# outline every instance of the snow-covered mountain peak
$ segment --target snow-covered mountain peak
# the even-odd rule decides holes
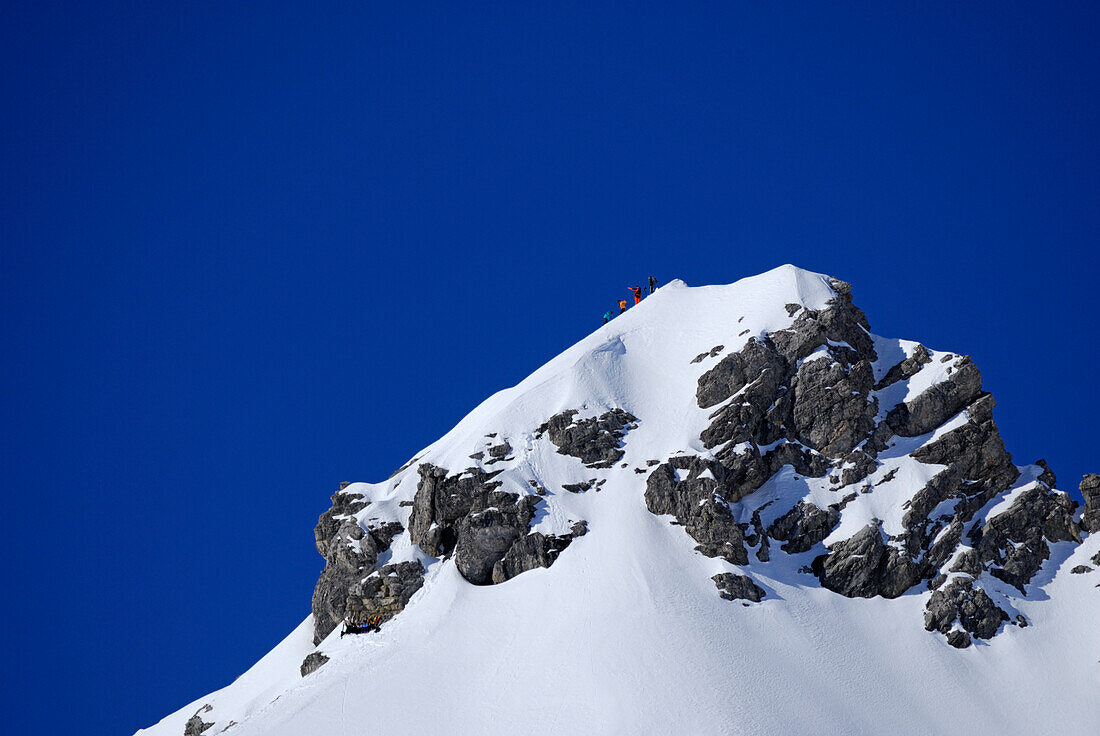
[[[148,733],[234,734],[342,733],[367,727],[397,734],[446,725],[456,732],[738,733],[847,732],[952,733],[981,725],[1003,733],[1058,727],[1070,732],[1098,714],[1095,699],[1100,636],[1085,612],[1097,604],[1100,571],[1100,477],[1085,477],[1083,513],[1060,489],[1048,467],[1014,465],[993,420],[994,403],[969,357],[874,335],[845,282],[787,265],[727,286],[691,287],[674,280],[581,340],[513,387],[493,395],[384,482],[351,484],[336,492],[316,528],[316,547],[326,562],[304,624],[238,681],[166,718]],[[1009,694],[1026,688],[1059,707],[1034,708]]]

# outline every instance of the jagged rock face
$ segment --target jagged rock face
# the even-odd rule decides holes
[[[346,620],[353,624],[360,625],[377,615],[384,622],[403,610],[415,592],[423,586],[424,569],[420,563],[413,561],[382,566],[375,572],[364,579],[356,581],[349,586],[346,593],[345,614]]]
[[[1094,474],[1087,474],[1078,487],[1085,500],[1083,517],[1081,523],[1083,531],[1094,532],[1100,531],[1100,475]]]
[[[903,437],[911,437],[924,434],[938,427],[979,397],[981,393],[981,375],[970,359],[966,357],[947,380],[923,392],[911,401],[899,404],[887,416],[887,423],[896,434]]]
[[[201,717],[201,714],[210,712],[213,708],[209,705],[205,705],[186,722],[184,730],[184,736],[199,736],[213,726],[215,722],[204,722]]]
[[[983,639],[992,638],[997,632],[1002,622],[1009,620],[1008,614],[998,607],[984,590],[975,587],[970,579],[959,578],[933,593],[926,607],[925,628],[929,631],[936,630],[948,636],[949,643],[962,649],[970,644],[970,635]],[[949,634],[957,622],[966,631],[965,635]]]
[[[411,540],[430,555],[441,556],[453,552],[459,572],[470,582],[479,585],[499,583],[534,567],[549,567],[560,552],[580,533],[557,536],[538,533],[528,534],[540,497],[536,495],[521,495],[499,491],[499,482],[492,481],[494,474],[471,469],[459,475],[449,475],[446,469],[426,464],[419,467],[421,479],[414,501],[410,523]]]
[[[753,602],[759,602],[765,597],[766,592],[747,576],[730,573],[721,573],[712,577],[720,592],[720,596],[727,600],[745,600]]]
[[[1041,485],[1023,492],[1007,511],[991,519],[983,527],[977,527],[971,535],[981,561],[992,574],[1026,593],[1025,587],[1051,553],[1047,542],[1080,541],[1073,522],[1074,502],[1064,494],[1052,494]]]
[[[301,676],[305,677],[318,669],[329,660],[329,657],[319,652],[312,652],[304,659],[300,667]]]
[[[747,564],[748,558],[744,543],[744,533],[728,507],[727,501],[740,498],[746,482],[742,476],[746,474],[754,478],[761,472],[750,463],[739,473],[728,470],[721,464],[691,456],[675,457],[658,468],[648,477],[645,498],[648,508],[654,514],[672,514],[698,544],[696,549],[708,557],[721,557],[734,564]]]
[[[622,458],[621,441],[628,431],[636,426],[637,418],[622,409],[615,408],[597,417],[575,420],[578,410],[568,410],[552,417],[536,430],[535,436],[540,437],[545,433],[558,448],[559,453],[576,457],[591,468],[609,468]]]
[[[893,598],[902,594],[920,580],[923,568],[906,554],[894,547],[887,545],[882,530],[876,525],[868,525],[852,537],[831,547],[829,554],[814,559],[813,568],[824,587],[849,597],[872,597],[880,595],[887,598]]]
[[[349,590],[373,572],[378,561],[379,553],[388,550],[393,539],[404,530],[400,523],[385,522],[363,528],[353,515],[369,506],[361,495],[341,490],[332,496],[332,508],[322,514],[314,531],[316,547],[325,560],[325,566],[315,587],[312,599],[315,644],[319,643],[349,615]]]
[[[975,521],[979,511],[1018,482],[1020,476],[993,420],[994,398],[982,390],[980,373],[969,358],[947,354],[934,363],[930,351],[919,345],[875,379],[877,355],[865,315],[852,304],[847,284],[832,282],[838,295],[824,310],[787,310],[797,317],[789,328],[751,338],[741,350],[725,356],[697,380],[696,399],[700,409],[714,409],[700,439],[714,457],[675,456],[656,468],[647,479],[645,502],[652,513],[671,515],[698,544],[697,551],[739,565],[747,564],[751,546],[759,562],[774,559],[769,540],[781,541],[784,554],[799,554],[821,548],[838,526],[844,506],[859,495],[838,492],[875,476],[884,452],[906,438],[924,438],[910,451],[910,459],[929,466],[943,466],[905,502],[899,531],[888,532],[877,520],[845,539],[830,541],[809,567],[824,587],[849,597],[897,597],[926,581],[937,591],[929,605],[929,629],[943,632],[957,647],[994,634],[1004,614],[980,586],[985,574],[997,577],[1023,590],[1049,555],[1049,543],[1077,539],[1072,499],[1053,488],[1054,475],[1047,467],[1005,512]],[[829,476],[837,500],[824,507],[805,499],[784,510],[772,507],[766,529],[758,507],[750,524],[739,524],[733,506],[756,491],[786,464],[806,479]],[[1081,487],[1087,503],[1082,529],[1100,527],[1100,476],[1090,476]],[[895,482],[896,469],[857,490],[870,493],[874,484]],[[943,584],[953,572],[966,572],[971,582]],[[905,391],[909,381],[929,375],[920,391]],[[714,356],[721,350],[698,355],[695,363]],[[963,629],[951,628],[958,618]]]
[[[794,554],[808,551],[827,537],[838,524],[840,517],[839,503],[823,510],[811,503],[801,502],[775,521],[767,530],[767,537],[785,542],[781,548],[786,552]]]

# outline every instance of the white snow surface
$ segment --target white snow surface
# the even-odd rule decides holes
[[[1069,574],[1100,550],[1100,534],[1087,537],[1082,545],[1056,544],[1025,599],[1009,586],[985,585],[1011,615],[1024,614],[1029,627],[1006,626],[992,639],[959,651],[922,627],[928,591],[912,591],[896,599],[849,599],[821,588],[802,568],[823,548],[739,567],[700,555],[684,529],[648,512],[643,496],[646,476],[633,469],[683,452],[711,456],[698,438],[715,408],[699,409],[694,396],[699,375],[750,339],[791,325],[787,303],[820,310],[836,295],[827,276],[787,266],[730,285],[690,288],[675,280],[545,364],[520,384],[489,397],[444,437],[415,456],[415,461],[386,482],[349,486],[372,503],[357,515],[361,522],[396,519],[406,526],[421,461],[457,472],[477,464],[469,455],[507,440],[511,458],[487,469],[504,469],[502,490],[531,494],[533,480],[548,491],[534,529],[559,534],[585,518],[590,533],[573,541],[550,568],[532,570],[500,585],[478,587],[465,582],[451,561],[429,558],[401,533],[381,562],[419,559],[427,569],[424,585],[405,610],[376,633],[340,638],[338,630],[313,648],[311,616],[234,683],[192,703],[139,734],[181,736],[186,721],[207,703],[205,736],[452,732],[456,734],[1042,734],[1092,734],[1100,730],[1100,572]],[[867,482],[875,489],[850,501],[827,544],[847,538],[876,518],[890,534],[897,533],[905,502],[941,468],[906,457],[931,436],[902,439],[879,457],[883,464]],[[612,470],[591,470],[533,433],[540,424],[565,409],[579,409],[583,418],[618,407],[638,417],[638,427],[625,436],[623,460]],[[801,498],[824,506],[837,500],[826,479],[802,478],[788,466],[732,508],[742,522],[771,499],[782,499],[762,512],[782,513]],[[879,393],[882,412],[934,385],[961,356],[930,351],[932,361],[914,376]],[[749,573],[768,595],[752,606],[721,599],[710,576],[723,571]],[[876,337],[876,379],[914,350],[916,343]],[[301,661],[316,648],[331,660],[305,679],[298,674]],[[603,478],[600,489],[570,494],[562,484]],[[694,365],[691,359],[720,345],[724,349]],[[1011,495],[1035,479],[1026,471]]]

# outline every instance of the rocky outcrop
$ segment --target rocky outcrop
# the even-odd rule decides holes
[[[1064,493],[1053,493],[1042,484],[1037,483],[1021,493],[1007,510],[991,518],[971,533],[971,539],[981,562],[989,568],[990,574],[1014,586],[1026,594],[1025,587],[1051,553],[1047,542],[1080,541],[1073,520],[1075,503]]]
[[[887,544],[880,526],[874,523],[865,527],[852,537],[831,546],[828,553],[815,558],[812,568],[824,587],[849,597],[872,597],[880,595],[887,598],[897,597],[914,585],[922,578],[925,568],[911,558],[907,552]]]
[[[562,551],[571,543],[574,538],[587,532],[586,524],[580,522],[574,528],[573,533],[565,535],[546,535],[536,532],[517,539],[509,548],[502,559],[492,567],[491,582],[495,584],[504,582],[526,571],[537,568],[548,568]]]
[[[926,606],[925,627],[929,632],[935,630],[948,636],[948,642],[953,646],[963,648],[970,645],[972,636],[983,639],[992,638],[997,632],[1002,622],[1010,620],[1008,614],[997,606],[984,590],[975,587],[970,579],[959,577],[933,593]],[[956,623],[961,627],[962,635],[955,629]]]
[[[213,726],[215,722],[204,722],[201,717],[201,714],[210,712],[212,709],[212,705],[206,704],[195,713],[186,723],[184,729],[184,736],[199,736]]]
[[[777,519],[767,530],[767,536],[783,542],[782,549],[791,554],[805,552],[824,540],[839,523],[840,515],[839,505],[833,505],[824,510],[811,503],[801,502]]]
[[[355,625],[361,625],[377,615],[383,623],[403,610],[411,598],[423,585],[424,570],[421,563],[413,561],[382,566],[381,568],[364,579],[354,582],[347,590],[345,608],[347,621]]]
[[[674,458],[656,468],[648,477],[645,495],[646,506],[652,513],[672,515],[698,544],[696,550],[709,557],[721,557],[734,564],[747,564],[748,558],[744,543],[744,533],[729,509],[726,497],[739,498],[740,485],[721,464],[690,456]]]
[[[300,673],[302,677],[305,677],[318,669],[329,660],[329,657],[319,652],[315,651],[306,656],[300,667]]]
[[[1084,499],[1084,511],[1081,523],[1082,530],[1089,533],[1100,531],[1100,475],[1094,474],[1086,474],[1080,484],[1079,489]]]
[[[493,480],[494,474],[473,469],[451,476],[446,469],[424,464],[418,469],[421,477],[410,518],[411,540],[429,554],[437,557],[453,553],[458,570],[471,584],[484,585],[502,582],[535,567],[548,567],[577,534],[557,535],[527,534],[541,498],[537,495],[520,495],[499,490],[500,483]]]
[[[545,433],[557,447],[559,453],[576,457],[590,468],[608,468],[621,459],[624,453],[621,447],[622,440],[628,431],[636,427],[637,418],[622,409],[615,408],[599,416],[586,419],[575,419],[579,410],[570,410],[557,414],[537,428],[535,436],[540,437]]]
[[[316,548],[326,561],[314,590],[312,601],[314,632],[314,643],[318,644],[349,615],[349,592],[375,569],[381,552],[388,550],[394,538],[405,530],[399,522],[371,521],[365,527],[353,516],[369,506],[362,495],[346,491],[342,485],[342,489],[332,496],[332,508],[321,515],[314,531]]]
[[[875,390],[882,390],[900,381],[908,379],[915,375],[925,365],[931,362],[931,358],[926,348],[922,345],[918,345],[914,350],[912,355],[890,368],[884,376],[875,386]]]
[[[746,576],[727,572],[715,575],[712,578],[720,592],[720,596],[727,600],[745,600],[757,603],[765,597],[766,592],[761,588],[750,578]]]
[[[904,437],[920,436],[935,429],[977,399],[981,393],[981,377],[979,371],[967,356],[960,361],[943,381],[930,387],[910,401],[899,404],[887,414],[886,421],[895,434]]]

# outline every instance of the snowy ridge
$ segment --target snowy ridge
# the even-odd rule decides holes
[[[992,405],[969,358],[867,333],[843,283],[789,265],[730,285],[692,288],[674,281],[556,357],[516,386],[493,395],[383,483],[353,483],[334,495],[334,508],[318,524],[318,547],[327,562],[310,617],[236,682],[179,710],[141,734],[413,733],[443,728],[456,733],[966,733],[1091,733],[1100,719],[1100,630],[1092,613],[1100,601],[1100,571],[1071,572],[1100,565],[1100,534],[1090,534],[1043,466],[1013,466],[990,419]],[[339,621],[359,606],[386,619],[379,632],[341,637]],[[993,621],[971,623],[956,605],[972,586]],[[722,577],[759,590],[761,599],[722,589]],[[868,548],[884,560],[873,570],[858,567]],[[303,676],[306,656],[321,664]]]

